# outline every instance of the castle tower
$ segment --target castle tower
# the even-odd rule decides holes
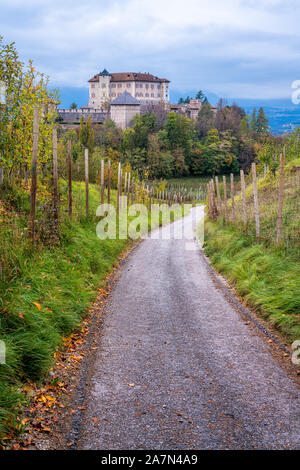
[[[140,114],[140,103],[129,93],[126,91],[119,96],[111,102],[110,113],[111,118],[115,123],[119,127],[123,129],[128,128],[131,122],[136,114]]]
[[[96,81],[91,81],[89,91],[89,102],[88,106],[94,108],[103,108],[110,103],[110,87],[111,75],[105,68],[99,75],[99,79]]]

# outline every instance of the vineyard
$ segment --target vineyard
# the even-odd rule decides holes
[[[300,244],[300,159],[295,157],[295,153],[287,146],[284,153],[278,155],[276,159],[276,169],[267,171],[262,165],[252,165],[252,171],[245,177],[242,171],[240,179],[231,175],[231,181],[225,180],[220,185],[218,179],[208,182],[208,220],[206,224],[206,251],[215,267],[226,276],[245,301],[261,315],[269,320],[284,335],[293,339],[299,338],[300,330],[299,305],[300,293],[299,271]]]

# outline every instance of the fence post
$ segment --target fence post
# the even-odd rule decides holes
[[[221,199],[219,185],[218,176],[215,176],[216,187],[217,193],[218,209],[220,212],[221,210],[222,205],[221,203]]]
[[[231,206],[232,212],[232,222],[234,225],[235,221],[235,211],[234,194],[234,177],[233,173],[230,174],[231,188],[231,202],[232,208]]]
[[[129,172],[128,176],[127,191],[127,195],[128,205],[129,203],[130,187],[131,177],[131,172]]]
[[[102,158],[101,163],[101,204],[104,204],[104,161]]]
[[[211,198],[210,185],[208,182],[207,187],[207,191],[208,207],[208,213],[210,219],[212,217],[211,202]]]
[[[215,218],[215,192],[213,179],[211,179],[210,182],[210,186],[211,202],[211,206],[212,218]]]
[[[124,181],[124,193],[126,196],[127,190],[127,172],[125,172]]]
[[[72,215],[72,165],[71,146],[71,142],[72,141],[68,140],[68,211],[70,218]]]
[[[240,172],[241,184],[242,196],[242,200],[243,214],[244,228],[246,228],[247,224],[247,218],[246,203],[245,184],[244,172],[241,168]]]
[[[122,209],[122,204],[123,200],[122,202],[123,186],[123,170],[121,166],[120,175],[120,209]]]
[[[117,213],[119,213],[119,212],[120,206],[119,208],[120,199],[119,201],[120,195],[120,183],[121,167],[121,163],[119,162],[118,166],[118,170],[117,187]]]
[[[282,237],[282,213],[283,209],[284,187],[284,179],[285,157],[285,153],[282,153],[280,157],[280,168],[279,179],[278,200],[278,209],[277,230],[277,243],[278,245],[281,241]]]
[[[110,204],[110,197],[111,181],[111,163],[109,159],[108,162],[108,175],[107,192],[108,204]]]
[[[86,216],[88,216],[89,212],[89,167],[88,150],[89,149],[85,148],[85,177],[86,195]]]
[[[254,208],[256,227],[256,236],[258,240],[260,237],[260,225],[259,216],[258,197],[257,187],[256,170],[256,165],[253,161],[252,166],[253,188],[254,202]]]
[[[31,190],[31,198],[30,215],[29,234],[33,242],[34,241],[35,233],[35,225],[36,203],[37,177],[37,169],[38,151],[39,129],[39,108],[34,106],[33,115],[33,131],[32,154],[32,167]]]
[[[58,219],[59,215],[58,200],[58,176],[57,155],[57,131],[55,127],[53,130],[52,136],[53,142],[53,199],[54,211],[54,215],[56,226],[57,229],[58,227]]]
[[[226,177],[227,176],[223,175],[223,183],[224,201],[224,208],[225,222],[228,223],[228,209],[227,194]]]

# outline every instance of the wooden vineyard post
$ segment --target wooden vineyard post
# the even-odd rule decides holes
[[[57,131],[54,127],[52,136],[53,138],[53,199],[54,213],[54,217],[56,225],[56,228],[58,228],[58,219],[59,215],[58,200],[58,176],[57,155]]]
[[[127,196],[127,172],[125,172],[124,181],[124,195]]]
[[[231,172],[230,176],[231,186],[231,200],[232,208],[231,206],[232,212],[232,222],[234,225],[235,219],[235,213],[234,196],[234,176]]]
[[[216,218],[218,214],[216,199],[215,192],[214,180],[212,179],[210,183],[211,183],[211,190],[212,202],[212,206],[213,218]]]
[[[68,140],[68,211],[69,217],[72,217],[72,157],[71,146],[71,142],[72,141]]]
[[[242,197],[242,201],[243,215],[244,228],[246,228],[247,224],[247,217],[246,202],[245,183],[244,171],[241,168],[240,172],[241,184]]]
[[[119,209],[120,209],[119,205],[120,201],[120,187],[121,171],[121,163],[119,162],[118,166],[118,170],[117,187],[117,213],[119,213]]]
[[[258,240],[260,237],[260,225],[259,216],[258,197],[257,187],[256,170],[256,165],[253,161],[252,166],[253,188],[254,202],[254,208],[256,227],[256,236]]]
[[[282,239],[282,215],[283,209],[284,187],[284,179],[285,157],[285,153],[282,153],[280,157],[280,168],[279,179],[278,200],[278,208],[277,229],[277,244],[280,244]]]
[[[223,180],[224,202],[224,210],[225,220],[227,224],[228,222],[228,209],[227,194],[226,177],[227,176],[223,175]]]
[[[101,163],[101,204],[104,204],[104,161],[102,158]]]
[[[107,191],[107,199],[109,205],[110,203],[110,198],[111,182],[111,163],[109,159],[108,161],[108,174]]]
[[[207,192],[208,208],[208,214],[210,218],[212,217],[211,210],[211,200],[210,189],[210,185],[208,182],[207,187]]]
[[[131,178],[131,173],[129,172],[128,176],[127,191],[127,199],[129,205],[130,188]]]
[[[133,204],[134,200],[134,196],[135,184],[134,180],[132,177],[131,188],[131,204]]]
[[[88,150],[89,149],[85,148],[85,178],[86,196],[86,216],[90,215],[89,214],[89,163]]]
[[[121,166],[120,175],[120,209],[122,209],[122,204],[123,200],[122,202],[123,185],[123,170]]]
[[[220,212],[221,210],[222,205],[221,200],[219,185],[218,176],[215,176],[216,187],[217,193],[218,209]],[[200,197],[199,198],[200,200]]]
[[[38,151],[39,129],[39,108],[34,106],[33,117],[33,134],[32,157],[32,161],[31,168],[32,166],[31,189],[31,195],[30,202],[31,200],[30,212],[30,216],[29,233],[30,237],[34,242],[35,232],[35,226],[36,204],[37,178],[37,171]]]

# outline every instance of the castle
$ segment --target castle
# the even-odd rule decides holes
[[[192,119],[196,119],[203,103],[198,99],[191,99],[189,103],[183,104],[170,104],[170,81],[165,78],[160,78],[149,73],[134,73],[132,72],[110,73],[105,69],[89,80],[89,97],[88,106],[72,109],[58,109],[59,119],[68,126],[79,124],[82,115],[85,120],[90,116],[93,123],[101,123],[108,119],[112,119],[118,127],[125,129],[132,125],[132,120],[136,114],[142,114],[148,112],[153,112],[155,107],[163,108],[165,112],[173,112],[182,114]]]
[[[97,74],[89,80],[89,101],[88,105],[90,108],[107,109],[112,101],[126,91],[142,105],[154,104],[162,102],[169,103],[169,87],[170,81],[164,78],[159,78],[149,73],[134,73],[130,72],[118,73],[109,73],[105,68],[101,73]]]

